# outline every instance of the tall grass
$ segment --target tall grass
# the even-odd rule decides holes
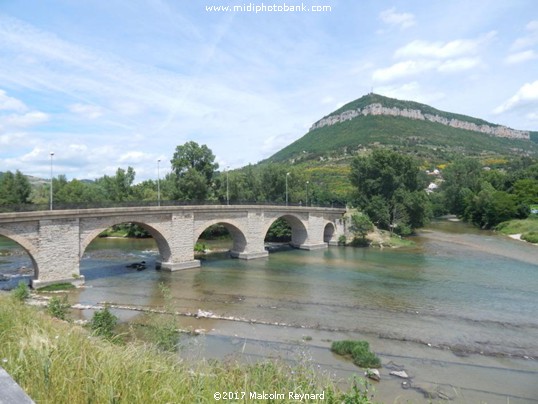
[[[512,234],[522,234],[521,238],[527,241],[535,243],[538,242],[538,215],[532,215],[525,219],[519,220],[516,219],[500,223],[496,228],[496,230],[503,234],[509,235]]]
[[[85,329],[47,316],[37,309],[29,307],[9,296],[0,296],[0,363],[36,402],[45,403],[214,403],[214,393],[228,391],[247,392],[247,396],[238,402],[254,402],[247,399],[250,391],[282,392],[317,393],[325,391],[323,403],[356,402],[353,397],[359,398],[355,391],[348,394],[338,393],[331,380],[319,377],[309,366],[290,366],[277,362],[268,362],[246,365],[234,361],[189,363],[181,360],[177,354],[166,354],[146,344],[134,343],[115,345],[104,339],[92,335]]]

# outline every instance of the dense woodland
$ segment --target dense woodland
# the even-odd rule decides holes
[[[253,202],[258,203],[286,203],[286,182],[289,203],[296,205],[327,205],[344,204],[360,209],[368,220],[379,228],[389,230],[401,235],[409,235],[417,228],[424,226],[432,217],[452,213],[482,228],[493,228],[501,222],[515,218],[527,218],[533,206],[538,204],[538,161],[530,157],[499,160],[485,167],[478,158],[458,157],[442,166],[441,177],[437,179],[440,188],[428,194],[425,190],[431,180],[425,173],[424,163],[415,157],[381,147],[353,158],[349,166],[324,166],[267,162],[227,172],[220,170],[212,152],[207,146],[189,142],[177,147],[171,161],[172,171],[159,181],[148,180],[137,183],[135,170],[131,167],[117,169],[115,175],[98,178],[92,181],[68,180],[62,175],[55,177],[52,182],[55,207],[84,206],[106,206],[130,203],[156,204],[160,188],[161,202],[173,201],[183,203],[227,203],[227,194],[230,204]],[[0,176],[0,204],[3,210],[9,210],[24,204],[45,205],[49,202],[50,185],[46,183],[32,187],[27,177],[18,170],[14,173],[7,171]]]

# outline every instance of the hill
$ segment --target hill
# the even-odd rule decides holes
[[[345,160],[373,147],[389,147],[417,157],[427,165],[441,164],[451,160],[457,155],[477,156],[484,160],[509,158],[519,156],[538,156],[538,132],[517,130],[488,122],[478,118],[438,110],[430,106],[415,102],[398,100],[371,93],[347,104],[316,122],[304,136],[270,157],[266,162],[285,162],[295,164],[308,161],[315,161],[323,163]]]

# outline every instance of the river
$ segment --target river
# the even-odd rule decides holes
[[[258,360],[269,357],[308,363],[345,383],[353,375],[363,373],[358,367],[330,352],[330,341],[344,339],[366,339],[382,360],[381,381],[372,383],[377,401],[385,403],[430,403],[423,393],[428,392],[439,399],[450,398],[456,403],[538,403],[538,247],[458,223],[443,221],[434,223],[414,237],[415,246],[403,249],[333,247],[318,251],[286,250],[270,254],[269,258],[247,261],[226,258],[226,254],[213,254],[203,260],[201,268],[172,273],[153,270],[158,255],[154,240],[97,239],[89,246],[81,263],[81,271],[86,279],[86,287],[69,293],[71,303],[92,304],[106,302],[140,308],[159,308],[168,303],[177,313],[181,327],[206,330],[202,335],[185,339],[180,355],[190,359],[235,357],[244,360]],[[22,265],[32,266],[24,255],[5,255],[14,248],[4,240],[0,243],[0,270],[11,274]],[[137,311],[114,309],[123,321],[144,322],[144,315]],[[126,268],[126,264],[144,260],[149,268],[141,272]],[[412,378],[405,380],[389,374],[391,370],[404,369]],[[158,284],[165,284],[171,290],[171,300],[165,302]],[[80,315],[88,318],[92,311],[84,310]],[[196,313],[215,318],[194,318]]]

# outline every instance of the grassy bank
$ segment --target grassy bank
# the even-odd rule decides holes
[[[215,403],[214,394],[218,392],[240,392],[247,392],[243,400],[231,400],[235,402],[258,402],[249,398],[250,392],[271,392],[285,393],[285,399],[272,402],[297,402],[288,398],[289,392],[314,394],[324,392],[324,400],[314,399],[307,402],[339,403],[343,401],[351,403],[369,403],[366,393],[353,390],[348,394],[338,393],[330,378],[318,376],[308,364],[300,364],[292,367],[280,362],[266,362],[248,365],[240,364],[235,361],[188,363],[179,359],[178,355],[161,353],[154,346],[140,343],[114,344],[104,339],[91,335],[88,330],[50,317],[41,310],[27,306],[10,296],[0,295],[0,363],[35,401],[43,403]]]
[[[496,227],[496,230],[501,233],[506,235],[521,234],[521,239],[534,243],[538,243],[538,215],[530,215],[527,219],[521,220],[512,220],[501,223]]]

